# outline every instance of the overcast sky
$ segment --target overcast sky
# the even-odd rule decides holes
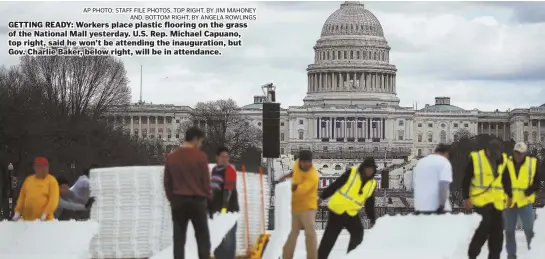
[[[392,48],[390,55],[392,64],[397,65],[397,90],[402,106],[411,106],[416,102],[420,108],[427,104],[433,104],[435,96],[450,96],[452,104],[467,109],[491,110],[537,106],[545,103],[545,2],[364,2],[366,8],[373,12],[382,24],[386,38]],[[218,3],[208,2],[118,2],[114,3],[72,2],[0,2],[0,50],[0,64],[15,65],[19,59],[7,56],[7,22],[37,20],[49,21],[72,20],[128,20],[128,16],[81,15],[83,7],[136,7],[140,6],[153,7],[221,7],[236,6],[257,7],[258,18],[243,35],[244,47],[225,50],[222,57],[141,57],[123,58],[127,69],[134,102],[139,99],[140,65],[144,64],[143,85],[143,98],[146,102],[185,105],[193,105],[197,102],[231,97],[240,105],[252,103],[253,95],[262,94],[260,86],[271,81],[277,86],[277,99],[285,107],[302,104],[307,88],[306,66],[313,62],[314,54],[313,47],[319,37],[323,24],[329,15],[339,8],[342,2],[222,2]]]

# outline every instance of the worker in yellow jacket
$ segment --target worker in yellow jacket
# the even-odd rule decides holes
[[[492,139],[484,149],[470,153],[470,161],[467,165],[465,175],[462,181],[462,195],[464,199],[464,205],[466,209],[474,208],[475,212],[481,215],[482,219],[473,236],[469,245],[468,254],[468,259],[476,259],[479,255],[484,244],[488,242],[488,259],[499,259],[502,250],[503,238],[503,225],[502,212],[506,206],[511,207],[513,194],[509,174],[506,169],[508,157],[502,150],[504,146],[496,139]]]
[[[315,222],[316,212],[318,205],[318,196],[319,174],[317,170],[313,165],[312,160],[312,153],[308,150],[304,150],[299,153],[298,159],[294,164],[292,172],[280,180],[292,177],[292,227],[291,232],[285,245],[283,251],[283,259],[293,259],[295,248],[300,230],[303,229],[305,234],[307,259],[317,259],[317,237],[315,227]]]
[[[350,235],[347,253],[354,249],[363,241],[364,229],[360,215],[361,207],[365,207],[366,216],[370,219],[371,226],[375,224],[375,205],[374,192],[377,186],[377,180],[373,177],[376,173],[377,169],[374,159],[368,157],[360,166],[349,169],[325,189],[321,193],[320,198],[324,200],[331,197],[328,203],[328,207],[329,213],[326,227],[319,246],[318,253],[318,259],[327,259],[341,231],[346,228]]]
[[[37,157],[34,162],[34,170],[35,174],[27,177],[24,182],[18,198],[13,220],[18,220],[21,218],[26,221],[34,221],[36,220],[49,221],[54,219],[54,213],[58,206],[60,193],[58,183],[55,177],[49,174],[49,165],[47,159],[42,157]]]
[[[503,215],[505,230],[506,243],[505,247],[507,251],[507,259],[517,259],[517,245],[515,236],[515,232],[518,219],[522,222],[522,226],[525,234],[528,248],[530,248],[531,241],[534,236],[534,224],[535,216],[533,208],[533,204],[536,199],[536,193],[540,187],[540,175],[537,158],[528,155],[528,146],[523,142],[519,142],[514,146],[513,157],[510,157],[507,162],[507,171],[511,181],[513,196],[512,206],[507,208],[503,211]]]

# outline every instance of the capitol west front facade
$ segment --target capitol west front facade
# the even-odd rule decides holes
[[[435,104],[416,110],[412,107],[401,107],[396,92],[396,66],[390,63],[390,49],[379,20],[359,2],[344,2],[326,21],[314,48],[315,54],[314,63],[307,67],[308,83],[303,106],[292,106],[281,111],[281,153],[286,155],[293,154],[302,149],[312,149],[320,167],[331,173],[342,172],[346,167],[361,160],[363,155],[372,154],[388,165],[404,157],[427,155],[439,143],[454,142],[457,131],[466,130],[471,134],[491,134],[505,140],[525,141],[530,144],[542,143],[545,137],[545,106],[517,109],[505,112],[493,111],[465,110],[451,104],[450,97],[435,97]],[[123,124],[132,134],[144,138],[160,138],[168,145],[177,145],[181,139],[178,130],[180,124],[189,119],[191,106],[157,105],[140,103],[110,111],[110,120]],[[255,95],[254,103],[242,107],[243,113],[251,117],[256,125],[261,126],[261,110],[264,97]]]

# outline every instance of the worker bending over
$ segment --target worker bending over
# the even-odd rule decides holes
[[[70,198],[72,197],[68,181],[65,177],[61,176],[56,179],[59,185],[60,195],[59,203],[57,208],[55,212],[55,217],[59,220],[81,219],[74,217],[73,212],[87,212],[95,201],[95,197],[90,197],[85,204],[83,204],[74,201]]]
[[[374,177],[376,170],[376,165],[374,159],[368,158],[358,167],[353,167],[347,171],[334,182],[325,189],[320,196],[321,199],[331,198],[328,203],[329,215],[324,233],[318,249],[318,259],[327,259],[342,229],[346,228],[350,235],[347,253],[357,247],[363,241],[364,228],[359,213],[364,206],[366,213],[370,220],[373,226],[375,222],[375,201],[373,195],[377,185],[377,181]]]
[[[528,249],[530,249],[530,244],[534,235],[533,228],[535,217],[533,207],[536,197],[536,193],[539,189],[539,172],[537,172],[538,163],[536,158],[527,155],[528,148],[524,142],[519,142],[514,147],[514,156],[509,159],[507,163],[508,174],[512,183],[513,198],[512,207],[504,209],[503,216],[505,225],[506,247],[508,259],[516,259],[516,244],[515,233],[518,217],[521,220],[526,238]]]
[[[483,245],[488,241],[488,246],[489,252],[488,259],[499,259],[503,243],[503,231],[502,212],[506,205],[506,201],[505,197],[507,194],[507,206],[510,207],[512,200],[512,194],[511,183],[508,172],[505,172],[507,165],[507,155],[502,152],[502,145],[498,140],[494,139],[488,143],[486,148],[482,150],[476,151],[470,153],[470,161],[466,169],[465,175],[462,184],[464,203],[466,210],[474,207],[476,212],[483,217],[471,240],[468,250],[469,259],[476,259],[480,253]]]
[[[280,179],[282,181],[290,177],[292,178],[292,225],[290,234],[285,244],[283,251],[283,259],[293,259],[295,248],[300,230],[303,229],[305,234],[305,239],[307,259],[317,259],[317,237],[315,227],[315,222],[316,212],[318,205],[318,196],[319,174],[312,162],[312,153],[308,150],[304,150],[299,153],[298,159],[294,164],[292,172]]]
[[[96,168],[96,165],[92,165],[91,167],[84,170],[82,174],[78,177],[77,181],[70,187],[69,191],[70,192],[66,194],[71,196],[70,199],[75,202],[82,204],[86,204],[88,201],[90,197],[90,181],[89,177],[90,173],[90,170]]]
[[[25,179],[18,198],[13,220],[18,220],[21,218],[26,221],[34,221],[36,220],[49,221],[54,219],[54,213],[59,203],[59,198],[60,194],[59,190],[59,186],[56,178],[49,173],[49,165],[47,159],[42,157],[37,157],[34,162],[34,175],[29,176]]]

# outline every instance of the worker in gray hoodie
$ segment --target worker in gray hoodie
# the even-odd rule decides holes
[[[97,166],[93,165],[92,166],[85,170],[83,172],[79,177],[77,180],[70,189],[71,200],[85,205],[90,197],[90,185],[89,174],[91,169],[96,168],[96,167]]]
[[[85,204],[83,204],[70,200],[70,197],[74,197],[70,191],[67,178],[61,177],[57,177],[57,181],[59,185],[60,195],[59,204],[55,213],[55,218],[62,220],[67,220],[71,219],[69,211],[79,212],[84,211],[88,211],[94,202],[95,198],[89,198]]]

